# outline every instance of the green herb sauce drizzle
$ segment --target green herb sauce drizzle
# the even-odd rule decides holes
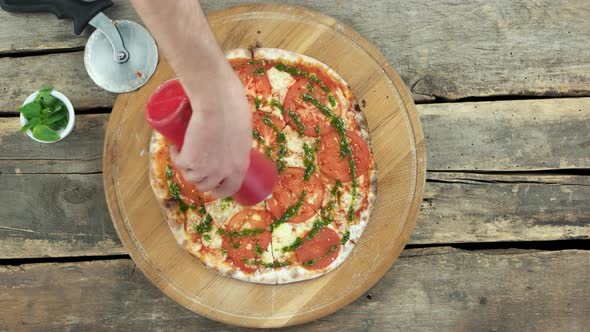
[[[166,170],[166,175],[169,191],[172,197],[177,203],[180,211],[184,213],[188,210],[189,206],[183,201],[181,197],[179,185],[173,181],[174,173],[173,168],[169,165],[167,165]]]
[[[320,103],[317,99],[306,93],[302,95],[303,100],[310,102],[320,110],[329,120],[340,136],[339,144],[340,150],[340,155],[342,159],[349,157],[349,173],[352,179],[352,193],[351,204],[347,212],[348,221],[354,220],[354,206],[356,202],[358,182],[356,178],[356,167],[354,162],[354,158],[346,132],[343,120],[337,116],[328,108]]]
[[[265,155],[267,159],[271,159],[272,153],[272,149],[264,139],[258,130],[254,129],[253,132],[253,136],[265,149]]]
[[[276,134],[278,144],[277,163],[277,167],[280,174],[286,167],[285,163],[284,158],[287,152],[286,143],[286,137],[285,133],[280,131],[279,129],[266,114],[263,117],[263,122],[268,126],[274,130]]]
[[[297,76],[303,76],[308,78],[312,81],[319,85],[321,89],[327,93],[330,91],[328,87],[316,76],[313,74],[308,73],[310,72],[300,70],[296,67],[286,65],[282,63],[278,63],[274,66],[277,70],[281,71],[286,72],[292,75]]]
[[[303,243],[303,239],[299,237],[297,237],[294,242],[290,245],[282,248],[281,251],[284,253],[288,252],[292,252],[298,249]]]
[[[288,262],[279,262],[265,263],[257,259],[252,259],[244,258],[243,261],[244,263],[249,264],[256,265],[268,268],[278,268],[290,265],[292,263]]]
[[[253,229],[245,228],[239,231],[230,231],[230,232],[222,230],[223,229],[218,229],[217,233],[220,235],[225,235],[230,238],[248,237],[263,233],[266,229]]]
[[[279,219],[275,219],[271,225],[270,226],[270,231],[273,232],[275,228],[276,228],[280,225],[286,222],[298,214],[304,202],[304,200],[307,194],[305,190],[303,190],[299,198],[296,203],[289,207],[285,212]]]
[[[315,163],[315,156],[312,147],[311,147],[306,143],[303,144],[304,154],[304,164],[305,168],[304,181],[308,181],[311,177],[316,168]]]
[[[348,229],[344,234],[340,242],[343,245],[347,243],[349,241],[350,237],[350,232]]]
[[[338,248],[338,245],[332,245],[334,246],[330,247],[328,251],[323,255],[318,258],[309,260],[302,263],[302,265],[307,266],[313,265],[317,263],[317,261],[318,261],[324,258],[333,252]]]
[[[259,246],[259,244],[257,240],[255,247],[254,252],[255,250],[255,253],[259,256],[263,254],[263,248]]]
[[[270,105],[277,108],[285,115],[287,115],[293,119],[297,128],[297,133],[298,131],[299,135],[303,135],[303,134],[306,129],[306,127],[302,122],[300,118],[297,114],[297,113],[291,110],[284,109],[284,107],[277,100],[273,99],[270,101]]]

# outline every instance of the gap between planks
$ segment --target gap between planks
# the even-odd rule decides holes
[[[559,240],[555,241],[532,241],[510,242],[456,243],[422,244],[408,244],[399,257],[408,257],[437,254],[445,254],[451,252],[468,252],[490,254],[524,254],[536,252],[542,252],[572,250],[590,251],[590,240]],[[18,258],[0,259],[0,266],[14,266],[38,264],[71,263],[99,261],[124,260],[129,260],[132,258],[127,254],[108,254],[106,255],[49,257]]]

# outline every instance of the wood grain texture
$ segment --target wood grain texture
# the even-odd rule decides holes
[[[372,148],[378,171],[379,194],[372,210],[371,220],[346,262],[323,278],[285,285],[259,285],[223,277],[200,264],[195,264],[194,258],[176,244],[162,215],[149,184],[148,174],[149,156],[143,154],[149,145],[152,130],[144,121],[145,104],[156,88],[175,75],[163,59],[151,80],[137,92],[118,96],[106,132],[103,166],[106,199],[117,233],[137,265],[163,292],[185,307],[213,319],[236,325],[255,327],[283,327],[315,320],[339,309],[354,300],[375,283],[389,268],[409,238],[415,222],[424,188],[425,168],[423,135],[412,99],[402,81],[376,49],[356,33],[330,17],[299,7],[271,4],[257,4],[220,11],[209,16],[209,21],[224,50],[247,47],[258,41],[264,45],[289,50],[308,55],[327,64],[343,77],[357,97],[372,106],[364,110],[372,137]],[[271,29],[272,33],[261,34],[259,29]],[[244,301],[227,301],[229,295]],[[335,47],[325,47],[329,43]]]
[[[515,171],[567,169],[590,169],[590,158],[586,152],[590,145],[590,131],[587,126],[590,121],[590,98],[554,99],[432,104],[417,105],[417,109],[424,129],[428,154],[427,167],[429,171]],[[104,129],[109,115],[78,115],[74,134],[62,143],[47,146],[25,139],[17,132],[20,125],[17,118],[0,118],[0,172],[14,172],[13,163],[7,164],[10,160],[29,159],[22,167],[31,167],[31,156],[45,160],[51,160],[57,164],[39,165],[27,172],[48,173],[58,172],[67,173],[100,172],[100,158]],[[77,164],[66,164],[71,160]]]
[[[20,122],[18,117],[8,117],[0,118],[0,174],[79,173],[85,173],[100,172],[102,168],[102,150],[104,139],[104,133],[108,118],[108,114],[90,115],[83,115],[77,114],[75,126],[71,134],[64,140],[54,144],[42,144],[34,141],[23,134],[19,133]]]
[[[418,222],[411,240],[411,244],[485,242],[504,241],[537,241],[579,239],[590,239],[590,177],[584,176],[495,175],[487,175],[456,173],[428,173],[427,185]]]
[[[426,135],[428,158],[428,170],[458,170],[513,171],[555,169],[590,169],[590,155],[588,151],[590,147],[590,98],[567,99],[502,101],[471,103],[456,103],[425,105],[419,105],[418,109]]]
[[[68,19],[59,20],[55,15],[48,13],[39,13],[31,14],[11,13],[0,10],[0,54],[10,55],[22,52],[56,52],[70,50],[83,50],[88,38],[95,29],[89,26],[78,36],[74,34],[73,21]],[[114,0],[115,5],[103,12],[112,19],[122,19],[133,20],[141,23],[128,0]]]
[[[448,248],[407,250],[380,282],[362,297],[338,312],[314,322],[293,328],[288,331],[422,331],[426,330],[449,331],[468,330],[503,331],[583,331],[590,323],[590,299],[587,295],[590,290],[586,277],[590,268],[590,252],[571,250],[559,252],[510,251],[496,251],[492,253],[458,251]],[[196,315],[174,303],[153,286],[136,268],[130,260],[115,260],[78,263],[38,264],[0,267],[0,290],[4,311],[0,318],[0,329],[74,330],[159,330],[238,331],[242,329],[221,324]]]
[[[51,85],[68,97],[77,111],[90,108],[111,107],[115,99],[115,95],[104,90],[95,85],[89,77],[84,66],[82,52],[67,53],[15,58],[8,57],[0,58],[0,88],[2,92],[2,98],[0,98],[0,113],[16,113],[16,111],[30,94],[44,86]]]
[[[26,258],[122,254],[126,252],[122,247],[109,217],[102,187],[102,174],[82,175],[55,175],[29,174],[27,175],[0,175],[0,200],[2,204],[0,211],[0,258]]]
[[[461,173],[429,173],[419,218],[409,243],[423,245],[478,242],[539,241],[590,239],[590,178],[582,176],[484,175]],[[75,174],[2,174],[0,178],[0,200],[2,204],[0,211],[0,259],[127,254],[112,225],[106,206],[100,174],[79,175]],[[46,201],[45,197],[53,198]]]
[[[460,173],[429,173],[424,196],[417,223],[409,243],[426,245],[451,243],[525,241],[541,241],[590,239],[590,180],[585,176],[483,175]],[[32,174],[10,175],[0,175],[0,199],[3,203],[0,213],[0,259],[17,258],[84,256],[91,255],[111,255],[127,253],[121,244],[112,224],[106,206],[100,174],[81,175],[73,174]],[[37,200],[42,200],[43,211],[34,205]],[[77,195],[78,203],[70,203],[73,193]],[[46,203],[42,197],[56,197]]]
[[[398,71],[418,101],[504,95],[585,96],[589,96],[590,64],[590,4],[583,0],[575,0],[520,2],[505,0],[486,1],[450,0],[417,3],[398,0],[380,0],[367,3],[351,0],[331,1],[309,0],[290,0],[282,2],[306,6],[332,16],[349,25],[375,44]],[[50,14],[18,15],[0,11],[0,55],[26,51],[42,51],[66,49],[79,49],[84,46],[88,33],[77,38],[72,32],[72,23],[58,20]],[[106,13],[113,18],[139,20],[127,0],[120,0]],[[251,2],[240,0],[203,0],[203,7],[208,11],[221,9],[227,6]],[[70,84],[92,84],[86,76],[81,76]],[[67,66],[59,68],[66,74],[77,62],[66,62]],[[262,29],[261,35],[272,32]],[[82,55],[78,54],[79,59],[81,64]],[[36,86],[45,82],[31,84]]]

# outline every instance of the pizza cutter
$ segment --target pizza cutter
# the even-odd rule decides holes
[[[74,19],[74,33],[79,36],[88,24],[96,28],[88,40],[84,53],[84,62],[87,72],[95,84],[108,91],[116,93],[123,93],[135,90],[144,85],[155,71],[158,61],[158,53],[156,43],[146,29],[135,22],[124,20],[111,21],[102,11],[114,5],[111,0],[96,0],[91,2],[79,0],[0,0],[0,7],[6,11],[26,13],[37,12],[50,12],[56,15],[59,19],[67,18]]]

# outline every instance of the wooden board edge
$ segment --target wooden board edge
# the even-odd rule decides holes
[[[408,241],[414,228],[425,188],[426,166],[424,136],[412,97],[406,85],[379,50],[351,28],[331,17],[310,9],[296,5],[258,3],[232,6],[210,13],[207,18],[212,19],[219,15],[226,15],[232,11],[239,11],[248,8],[254,8],[280,12],[286,10],[310,17],[319,23],[336,30],[356,43],[368,53],[384,71],[394,86],[405,109],[405,113],[412,129],[415,147],[416,175],[412,203],[408,209],[401,240],[396,245],[393,253],[371,280],[367,281],[365,285],[356,289],[340,300],[330,304],[323,308],[295,315],[287,319],[280,319],[272,320],[230,315],[226,313],[222,314],[212,311],[208,308],[190,300],[174,288],[167,288],[164,293],[178,303],[192,311],[197,311],[202,315],[208,318],[225,323],[245,327],[284,327],[302,324],[326,316],[351,303],[380,280],[399,256]],[[149,262],[137,247],[128,247],[128,243],[134,243],[125,225],[120,225],[115,220],[123,220],[121,211],[112,180],[114,175],[111,171],[107,156],[113,155],[117,140],[105,135],[103,162],[103,180],[105,188],[105,195],[116,232],[135,263],[151,282],[160,289],[159,283],[161,276],[153,268],[149,266]],[[116,101],[107,126],[106,132],[114,132],[122,118],[121,112],[113,111],[128,102],[128,95],[120,95]]]

